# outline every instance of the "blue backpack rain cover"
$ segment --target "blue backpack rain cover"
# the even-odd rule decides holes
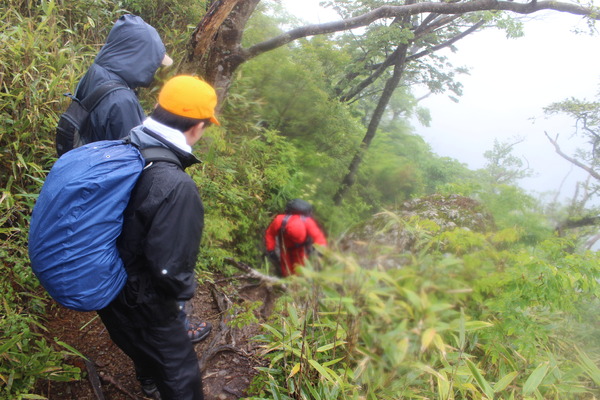
[[[29,237],[29,255],[33,270],[43,286],[58,303],[78,311],[98,310],[108,305],[118,294],[126,282],[127,275],[115,242],[122,231],[123,215],[133,189],[144,167],[144,159],[137,148],[123,140],[90,143],[65,153],[54,165],[47,177],[32,213]]]

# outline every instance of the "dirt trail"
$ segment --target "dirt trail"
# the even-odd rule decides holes
[[[207,284],[199,287],[194,298],[190,301],[191,319],[211,322],[213,328],[209,336],[195,346],[203,373],[203,379],[205,400],[231,400],[243,398],[247,389],[256,373],[255,367],[260,366],[263,362],[258,355],[260,345],[250,339],[259,333],[259,324],[252,324],[239,329],[227,326],[223,321],[223,309],[244,302],[262,301],[263,305],[255,311],[255,316],[262,320],[270,315],[274,300],[272,291],[264,285],[246,285],[248,281],[240,281],[237,286],[231,285],[229,279],[215,279],[216,284]],[[95,400],[103,398],[109,400],[121,400],[144,399],[136,379],[131,361],[112,342],[102,323],[95,313],[85,313],[72,311],[56,305],[48,316],[46,336],[51,339],[55,338],[68,344],[90,358],[94,363],[85,363],[83,359],[77,358],[69,361],[85,371],[80,381],[64,383],[60,382],[45,382],[39,385],[36,394],[45,396],[50,400]],[[94,392],[94,377],[99,378],[96,383],[98,390]]]

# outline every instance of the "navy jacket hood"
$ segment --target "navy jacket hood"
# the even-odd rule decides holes
[[[109,34],[105,44],[96,57],[95,61],[78,84],[76,91],[76,97],[82,99],[89,95],[99,86],[110,81],[119,82],[132,89],[147,86],[152,83],[155,72],[160,66],[165,54],[165,47],[155,29],[146,23],[139,17],[132,15],[124,15],[117,20]],[[81,132],[81,138],[84,144],[101,140],[116,140],[126,137],[132,128],[141,124],[146,116],[133,90],[116,90],[106,96],[90,114],[88,122]]]
[[[155,73],[160,66],[166,52],[166,49],[157,31],[140,17],[132,15],[124,15],[118,19],[108,35],[106,42],[96,57],[94,63],[117,75],[125,81],[130,88],[145,87],[151,85]]]

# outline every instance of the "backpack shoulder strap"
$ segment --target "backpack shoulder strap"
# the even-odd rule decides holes
[[[286,214],[282,220],[278,233],[280,249],[283,251],[286,251],[286,248],[284,244],[284,235],[287,224],[291,216],[290,214]]]
[[[170,150],[164,147],[150,147],[139,150],[145,160],[146,164],[153,162],[159,161],[170,162],[177,165],[181,168],[183,168],[181,163],[178,157]]]
[[[283,219],[279,230],[280,234],[283,234],[285,231],[285,229],[289,220],[291,217],[291,215],[290,214],[286,214]]]
[[[81,106],[86,110],[90,112],[97,106],[102,99],[110,93],[117,90],[124,89],[129,90],[128,86],[124,85],[124,84],[117,81],[109,81],[99,86],[90,94],[80,101]]]

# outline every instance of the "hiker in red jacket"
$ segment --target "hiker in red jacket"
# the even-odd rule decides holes
[[[312,205],[304,200],[298,199],[294,199],[287,203],[285,210],[285,214],[281,214],[276,216],[267,229],[265,235],[265,241],[267,252],[269,259],[279,266],[282,276],[288,276],[296,273],[296,267],[304,265],[305,259],[309,256],[313,249],[313,244],[324,246],[328,245],[324,234],[316,222],[312,217]]]

